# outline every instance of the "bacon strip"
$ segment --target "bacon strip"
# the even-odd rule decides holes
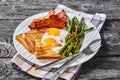
[[[66,15],[66,12],[63,10],[55,15],[55,11],[54,10],[50,10],[46,16],[36,19],[35,18],[29,26],[30,29],[37,29],[38,30],[43,29],[44,31],[44,28],[51,28],[49,27],[58,28],[64,28],[65,27],[67,23],[65,19]]]
[[[66,13],[63,9],[62,11],[56,14],[56,16],[60,19],[64,19],[66,15]]]
[[[51,10],[49,10],[48,14],[44,16],[33,20],[32,23],[36,22],[40,20],[48,19],[49,17],[50,16],[55,14],[55,12],[52,8]]]

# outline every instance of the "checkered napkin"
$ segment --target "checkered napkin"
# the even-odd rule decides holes
[[[54,68],[44,68],[37,70],[34,69],[38,66],[30,62],[25,59],[18,53],[10,60],[10,62],[13,66],[15,68],[25,72],[33,76],[44,79],[49,79],[49,78],[56,69]],[[105,14],[101,14],[97,13],[93,15],[92,14],[88,14],[86,13],[73,10],[65,6],[60,4],[60,5],[57,6],[55,10],[56,11],[61,11],[63,8],[66,12],[71,13],[74,15],[83,17],[93,23],[94,26],[97,27],[97,28],[100,32],[100,28],[101,29],[104,22],[105,22],[106,16]],[[69,67],[58,77],[61,78],[68,80],[74,80],[77,74],[80,69],[81,65],[77,65],[79,66]]]

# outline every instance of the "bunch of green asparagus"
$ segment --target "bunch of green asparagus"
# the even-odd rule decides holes
[[[60,49],[59,54],[61,54],[63,58],[64,57],[72,56],[77,53],[78,53],[80,48],[81,48],[85,33],[85,32],[90,31],[94,28],[93,27],[86,29],[85,19],[83,17],[80,21],[76,18],[78,17],[74,17],[71,19],[67,16],[66,15],[67,23],[66,27],[65,27],[68,32],[69,32],[66,38],[66,44]]]

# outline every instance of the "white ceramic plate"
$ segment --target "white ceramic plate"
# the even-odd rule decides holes
[[[14,33],[13,38],[13,42],[15,47],[19,54],[29,61],[35,64],[42,66],[51,62],[55,60],[54,59],[50,60],[52,59],[48,60],[43,60],[45,59],[40,60],[36,59],[36,57],[32,54],[27,51],[17,40],[16,42],[15,36],[18,34],[25,32],[29,30],[28,26],[32,21],[32,20],[36,18],[41,17],[47,14],[47,12],[43,12],[45,13],[40,13],[32,16],[28,18],[19,24]],[[90,22],[86,20],[85,21],[85,22],[88,28],[93,27],[94,27],[94,30],[91,31],[85,34],[85,36],[82,47],[80,50],[81,50],[87,46],[90,42],[96,39],[101,39],[100,35],[98,31],[94,25]],[[86,55],[81,56],[78,60],[68,66],[73,66],[81,64],[87,61],[93,57],[97,52],[97,51],[92,54],[86,56]],[[67,15],[71,18],[75,16],[75,15],[67,13]],[[56,65],[52,66],[54,67],[58,67],[63,63],[65,63],[63,62],[61,63],[60,63]],[[79,16],[76,17],[80,20],[82,18]],[[98,46],[101,45],[101,41],[100,43],[99,41]],[[98,49],[99,51],[99,46]]]

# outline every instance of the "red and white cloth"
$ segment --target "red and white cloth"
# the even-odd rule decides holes
[[[40,78],[49,79],[49,75],[50,76],[52,75],[50,74],[56,70],[52,68],[44,68],[37,70],[35,70],[37,66],[37,65],[34,64],[30,62],[25,59],[18,53],[10,60],[10,62],[13,66],[15,68],[25,72],[33,76]],[[106,16],[105,14],[101,14],[97,13],[93,15],[94,14],[89,14],[82,12],[76,11],[67,7],[63,5],[58,5],[55,10],[56,11],[61,11],[63,8],[66,12],[71,13],[74,15],[83,17],[88,20],[92,22],[95,27],[98,27],[96,28],[100,31],[102,27],[104,22],[105,22]],[[63,73],[58,77],[68,80],[74,80],[76,76],[80,69],[81,65],[77,65],[79,66],[69,67],[63,72],[65,73]]]

